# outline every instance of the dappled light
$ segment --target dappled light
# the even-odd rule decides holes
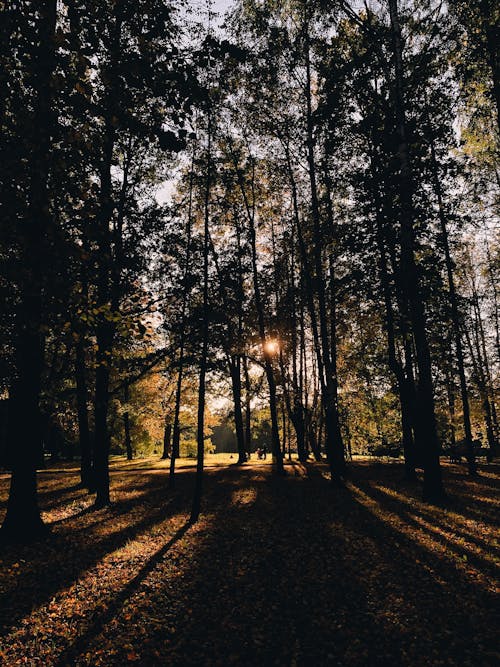
[[[193,474],[192,464],[180,479],[175,498],[165,499],[158,473],[140,469],[124,478],[113,476],[113,505],[96,516],[85,514],[54,523],[52,538],[46,543],[3,551],[1,565],[5,574],[0,585],[0,600],[11,599],[1,618],[1,658],[6,665],[17,664],[23,656],[42,661],[44,665],[77,665],[170,664],[177,665],[212,664],[226,650],[235,664],[259,664],[313,661],[319,665],[339,658],[346,664],[417,664],[422,650],[430,652],[427,664],[474,664],[475,656],[482,655],[483,664],[493,664],[491,637],[495,622],[489,595],[495,593],[494,565],[499,563],[495,517],[471,520],[468,511],[481,512],[482,499],[492,496],[492,488],[457,472],[448,485],[462,491],[447,509],[421,503],[414,486],[400,487],[401,465],[380,469],[364,462],[356,465],[346,488],[332,488],[325,465],[293,463],[279,484],[271,484],[271,467],[259,465],[237,470],[230,466],[213,468],[207,473],[204,515],[195,526],[186,525]],[[46,473],[41,499],[42,508],[58,494],[63,502],[66,490],[59,474]],[[497,465],[488,468],[488,480],[498,480],[500,473]],[[469,496],[469,486],[477,488],[477,500]],[[433,626],[439,622],[440,638],[436,641]],[[131,502],[131,510],[122,513],[121,504]],[[41,581],[36,574],[43,565],[46,575]],[[415,632],[422,640],[418,647],[413,640]],[[73,472],[65,474],[70,489]],[[215,600],[207,616],[207,600]],[[474,632],[467,627],[474,617]],[[1,499],[8,490],[3,482]],[[425,605],[432,598],[432,609]]]
[[[11,0],[0,5],[0,667],[429,667],[499,667],[497,598],[500,564],[500,12],[497,0]]]

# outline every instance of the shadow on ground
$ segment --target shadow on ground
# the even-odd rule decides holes
[[[4,591],[0,603],[15,599],[13,618],[3,615],[5,658],[13,664],[38,652],[45,665],[250,665],[497,665],[500,657],[495,652],[496,621],[494,593],[498,562],[494,511],[498,506],[495,490],[499,467],[490,466],[482,479],[469,480],[458,466],[446,466],[451,499],[445,510],[421,503],[419,486],[401,482],[401,466],[357,464],[346,488],[333,488],[324,466],[295,464],[286,478],[272,478],[269,466],[216,469],[207,473],[204,517],[194,528],[185,524],[193,478],[190,471],[183,473],[173,498],[166,492],[163,475],[141,473],[114,480],[118,504],[101,515],[85,514],[59,523],[51,545],[38,545],[39,553],[23,550],[4,555],[9,568],[22,558],[16,585]],[[51,557],[61,550],[56,572],[41,582],[42,573],[55,568]],[[77,549],[84,549],[72,567],[69,562]],[[32,633],[45,620],[43,631]]]

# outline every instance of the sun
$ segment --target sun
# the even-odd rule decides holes
[[[279,342],[275,339],[268,339],[264,344],[264,350],[267,354],[272,355],[277,354],[279,350]]]

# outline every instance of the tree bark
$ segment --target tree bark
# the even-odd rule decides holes
[[[473,476],[477,475],[477,468],[475,457],[470,417],[470,411],[462,342],[460,328],[460,321],[457,297],[453,272],[453,264],[450,251],[449,238],[441,184],[439,177],[434,141],[432,140],[430,145],[434,187],[438,205],[439,218],[444,252],[451,309],[452,323],[458,372],[460,384],[460,393],[462,405],[464,430],[469,474]]]
[[[130,421],[128,405],[123,415],[125,445],[127,460],[133,460],[133,452],[130,431]],[[124,388],[124,400],[126,404],[128,404],[129,398],[129,386],[126,381]]]
[[[186,312],[188,305],[190,292],[187,282],[189,274],[191,253],[192,217],[194,174],[194,164],[196,149],[195,143],[193,150],[189,183],[189,198],[187,219],[186,226],[186,249],[184,273],[184,280],[181,310],[181,328],[179,346],[178,371],[174,409],[173,434],[169,475],[169,488],[173,488],[175,483],[175,468],[176,460],[180,455],[180,410],[182,395],[182,388],[184,365],[184,356],[186,332],[185,330],[186,320]]]
[[[332,481],[341,481],[345,471],[345,455],[337,407],[335,399],[335,387],[336,379],[331,356],[326,304],[326,292],[323,265],[323,249],[320,212],[319,206],[314,151],[314,131],[312,109],[311,74],[309,34],[308,24],[306,19],[304,28],[306,43],[305,47],[306,63],[306,80],[305,93],[306,99],[307,157],[311,198],[311,209],[313,224],[313,235],[315,268],[314,283],[315,292],[318,304],[318,314],[322,361],[324,372],[324,380],[323,405],[325,410],[326,424],[326,448],[331,473]]]
[[[97,305],[99,313],[97,318],[96,335],[97,350],[96,355],[95,402],[94,412],[95,426],[94,457],[94,475],[96,490],[95,506],[97,510],[110,504],[109,476],[109,451],[110,441],[107,424],[109,396],[110,368],[114,334],[114,326],[109,317],[109,310],[111,303],[111,273],[112,269],[110,224],[113,212],[111,167],[115,141],[115,131],[109,116],[105,122],[104,142],[100,173],[100,215],[98,235],[98,250],[99,256],[97,282]]]
[[[85,351],[83,333],[79,331],[75,346],[75,368],[77,411],[79,434],[79,439],[81,462],[81,468],[80,473],[82,486],[92,492],[94,487],[92,477],[92,454],[88,414],[88,397],[85,356]]]
[[[395,69],[394,91],[396,104],[395,109],[398,141],[399,181],[401,268],[402,291],[409,308],[409,313],[416,353],[418,372],[417,397],[418,416],[422,432],[422,453],[424,473],[423,498],[430,502],[440,502],[445,495],[443,486],[439,456],[439,445],[436,425],[430,352],[427,337],[424,306],[421,294],[420,283],[414,249],[414,223],[415,215],[413,201],[414,185],[407,136],[401,30],[399,20],[397,0],[389,0],[389,8],[393,41],[393,50]]]
[[[245,463],[247,459],[246,454],[244,429],[242,411],[242,403],[241,396],[242,392],[241,379],[241,358],[239,354],[228,358],[229,369],[231,378],[233,398],[235,427],[238,451],[238,465]]]
[[[248,370],[248,363],[246,355],[243,355],[243,368],[245,387],[245,441],[246,451],[250,457],[252,451],[251,422],[251,387],[250,378]]]
[[[172,423],[170,420],[169,416],[166,416],[164,425],[163,446],[163,451],[161,459],[164,460],[168,459],[170,457],[171,445],[172,427]]]
[[[204,214],[203,263],[203,311],[202,334],[202,344],[199,373],[198,409],[197,420],[197,461],[194,492],[190,520],[193,524],[198,520],[201,509],[204,463],[204,420],[207,364],[209,336],[208,308],[209,286],[209,277],[208,273],[210,241],[210,231],[209,227],[210,217],[210,199],[212,176],[212,120],[211,111],[209,108],[208,113],[207,142],[207,164],[205,188]]]
[[[42,329],[43,262],[46,258],[46,235],[53,222],[50,211],[50,198],[48,183],[50,173],[51,141],[53,131],[52,90],[51,81],[55,67],[55,34],[57,14],[57,4],[55,0],[42,0],[40,4],[39,17],[36,23],[37,33],[37,43],[33,50],[34,122],[37,133],[34,139],[31,168],[29,176],[29,202],[27,216],[23,226],[23,260],[20,275],[20,291],[16,327],[17,339],[15,345],[16,376],[12,383],[9,400],[9,446],[11,450],[12,471],[7,510],[1,529],[1,538],[6,541],[30,541],[44,535],[48,530],[41,518],[38,504],[36,468],[40,459],[41,447],[41,418],[39,405],[44,354]]]
[[[248,219],[248,233],[251,251],[252,271],[254,291],[254,296],[258,319],[258,326],[260,342],[264,361],[265,372],[269,390],[269,403],[271,416],[272,446],[273,464],[275,472],[279,474],[284,474],[283,457],[280,444],[276,394],[276,384],[271,354],[266,345],[267,340],[264,310],[259,282],[254,211],[250,205],[241,171],[233,154],[233,161]],[[252,178],[256,177],[252,173]]]

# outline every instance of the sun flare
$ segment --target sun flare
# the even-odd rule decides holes
[[[275,339],[268,339],[264,344],[264,350],[267,354],[272,355],[277,354],[279,351],[279,342]]]

